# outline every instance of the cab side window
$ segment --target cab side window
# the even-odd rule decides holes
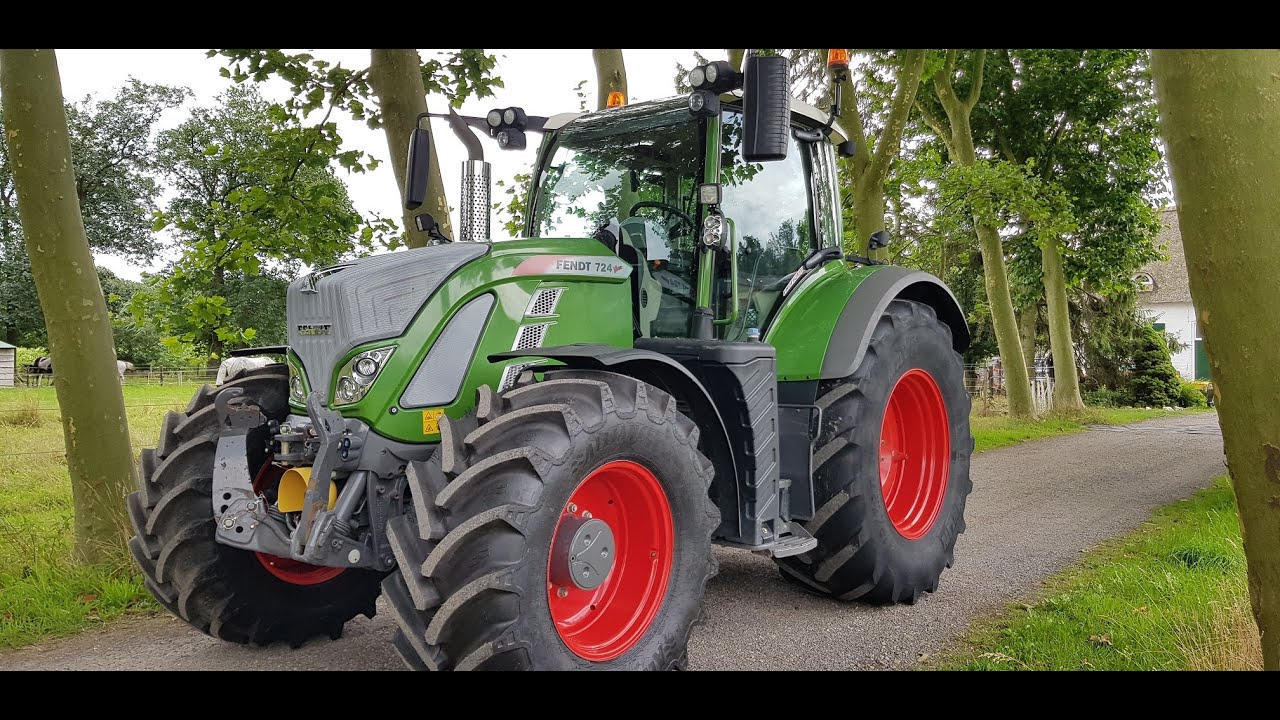
[[[813,197],[806,179],[809,162],[807,148],[793,138],[786,160],[763,163],[746,163],[741,154],[742,114],[732,109],[722,114],[721,154],[722,211],[735,227],[738,244],[739,319],[726,330],[724,339],[734,340],[745,339],[747,328],[760,326],[768,309],[785,284],[785,280],[815,248],[813,225]]]

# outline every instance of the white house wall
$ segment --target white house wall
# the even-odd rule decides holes
[[[1195,360],[1194,343],[1196,336],[1196,325],[1194,307],[1190,302],[1147,304],[1143,307],[1150,315],[1150,321],[1157,323],[1164,323],[1166,332],[1175,336],[1179,342],[1185,345],[1184,349],[1171,356],[1173,367],[1187,380],[1195,380]]]

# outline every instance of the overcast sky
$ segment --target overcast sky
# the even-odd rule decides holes
[[[148,83],[184,86],[193,90],[194,98],[186,107],[166,113],[158,129],[175,126],[186,118],[192,104],[211,104],[216,96],[233,83],[217,74],[222,60],[206,58],[204,50],[57,50],[64,95],[70,100],[80,100],[87,94],[108,97],[131,76]],[[495,72],[506,85],[495,90],[495,97],[466,101],[460,113],[481,116],[494,107],[521,106],[531,115],[549,115],[579,109],[574,87],[583,80],[589,108],[594,108],[596,89],[594,67],[590,50],[488,50],[499,59]],[[365,124],[335,113],[345,148],[361,149],[384,162],[372,173],[352,174],[339,170],[356,208],[400,220],[399,195],[390,166],[385,138],[381,130],[370,130]],[[690,67],[696,51],[711,59],[723,58],[724,50],[623,50],[631,102],[674,95],[673,78],[677,61]],[[464,150],[442,120],[432,120],[441,167],[451,206],[456,208]],[[493,180],[509,180],[513,174],[529,169],[538,143],[534,134],[526,151],[500,151],[492,141],[485,139],[485,156],[493,165]],[[313,50],[315,57],[361,69],[369,64],[368,50]],[[160,261],[149,268],[120,258],[98,255],[99,264],[126,278],[137,279],[143,271],[160,269]],[[281,101],[290,95],[284,81],[272,80],[260,86],[265,97]],[[430,96],[429,105],[433,112],[443,112],[448,105],[442,97]],[[420,51],[426,60],[435,51]],[[455,209],[452,226],[458,227]]]

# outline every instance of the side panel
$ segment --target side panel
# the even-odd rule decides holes
[[[334,369],[359,352],[392,343],[398,346],[367,396],[356,404],[335,408],[344,416],[362,419],[387,438],[404,442],[438,442],[436,421],[441,411],[456,419],[474,407],[477,387],[488,383],[496,388],[509,361],[489,362],[487,356],[513,349],[522,326],[543,324],[540,346],[590,342],[630,348],[633,339],[630,306],[630,287],[627,275],[598,271],[594,263],[563,263],[558,268],[555,257],[599,258],[601,265],[618,258],[593,239],[514,241],[494,243],[489,254],[462,267],[445,281],[417,314],[402,337],[356,347],[337,361]],[[474,299],[489,293],[495,298],[484,331],[472,352],[462,347],[452,361],[468,367],[459,393],[453,402],[444,406],[408,409],[399,406],[400,399],[438,338],[455,314]],[[539,288],[562,288],[554,315],[526,318],[532,296]],[[322,384],[311,378],[313,385],[325,386],[331,399],[337,378],[330,373]]]

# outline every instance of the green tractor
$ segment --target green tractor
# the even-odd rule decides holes
[[[690,96],[545,118],[507,107],[482,118],[446,116],[468,147],[458,238],[444,238],[429,215],[417,216],[433,244],[318,270],[290,284],[287,309],[290,345],[249,351],[285,359],[200,389],[184,413],[169,413],[157,448],[142,452],[140,490],[127,499],[136,535],[129,544],[151,593],[169,610],[209,636],[254,645],[335,636],[357,613],[372,616],[381,594],[398,624],[393,646],[408,666],[420,669],[682,669],[707,580],[716,572],[713,543],[773,557],[786,581],[836,599],[908,604],[937,588],[963,526],[972,440],[961,356],[970,339],[963,312],[943,282],[928,274],[843,254],[836,158],[854,151],[830,115],[789,97],[787,59],[752,54],[740,74],[721,61],[692,70]],[[521,239],[490,243],[488,168],[475,127],[506,148],[524,147],[527,132],[542,135]],[[404,196],[409,210],[422,204],[429,164],[428,130],[419,126],[411,138]]]

